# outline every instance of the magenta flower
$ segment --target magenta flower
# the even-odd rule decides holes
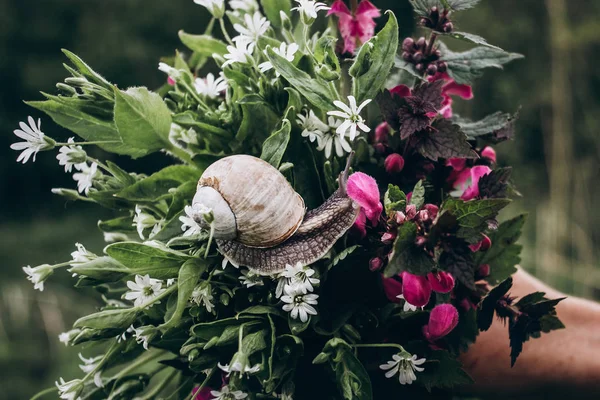
[[[405,162],[404,158],[400,154],[394,153],[386,157],[384,164],[385,169],[388,174],[395,174],[400,172],[404,169]]]
[[[472,252],[485,251],[486,251],[490,248],[492,244],[491,240],[487,235],[483,234],[483,239],[477,243],[469,245],[469,249],[470,248]]]
[[[479,195],[479,181],[483,176],[487,175],[493,171],[488,166],[476,166],[469,169],[470,179],[465,180],[462,184],[461,188],[463,192],[460,198],[465,201],[471,200],[477,198]]]
[[[361,172],[356,172],[349,177],[347,185],[347,190],[348,196],[356,202],[361,208],[360,213],[354,225],[361,233],[363,237],[366,232],[365,226],[367,218],[374,226],[378,223],[384,207],[380,201],[380,193],[375,179]]]
[[[495,150],[491,147],[490,146],[486,146],[482,151],[481,153],[481,157],[489,159],[492,163],[496,163],[496,154]]]
[[[388,123],[386,122],[382,122],[376,127],[375,132],[375,142],[378,143],[387,143],[390,132],[390,127]]]
[[[403,284],[396,279],[392,277],[393,278],[383,278],[382,281],[384,291],[387,298],[391,302],[398,303],[402,300],[398,297],[404,292],[402,290]]]
[[[440,293],[449,293],[454,287],[455,281],[453,277],[450,273],[443,271],[439,271],[435,273],[428,273],[427,276],[428,281],[430,284],[433,291]]]
[[[439,340],[448,334],[457,326],[459,317],[457,309],[452,304],[440,304],[433,308],[431,312],[428,324],[423,327],[423,333],[428,340],[432,342]]]
[[[415,307],[423,307],[428,304],[432,290],[429,282],[426,276],[419,276],[406,272],[401,273],[402,281],[402,293],[406,301],[411,305]]]
[[[381,14],[380,10],[374,6],[371,2],[364,0],[359,4],[353,15],[346,5],[342,0],[336,0],[332,5],[327,15],[335,15],[339,18],[338,26],[344,42],[344,52],[354,53],[357,46],[366,42],[373,37],[376,24],[374,19],[379,17]]]
[[[390,88],[390,93],[394,95],[398,96],[402,98],[404,97],[408,97],[412,95],[412,91],[411,90],[408,86],[404,85],[399,85],[395,87],[391,89]]]
[[[198,392],[198,388],[194,388],[192,392],[193,396],[191,397],[195,400],[208,400],[213,399],[213,395],[212,397],[211,392],[212,389],[208,387],[202,387],[204,388],[200,389],[200,393],[196,393]]]
[[[442,89],[442,94],[443,98],[442,107],[438,112],[445,118],[450,118],[453,116],[452,105],[453,101],[452,96],[458,96],[466,100],[473,99],[473,95],[472,86],[457,83],[446,73],[438,73],[435,75],[427,79],[431,82],[442,80],[446,81]]]

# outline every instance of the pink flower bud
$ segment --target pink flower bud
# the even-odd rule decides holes
[[[389,174],[393,174],[398,173],[402,171],[404,167],[404,160],[402,156],[396,153],[387,156],[385,160],[384,165],[385,169]]]
[[[174,79],[169,76],[167,80],[167,83],[171,86],[175,86],[176,82]]]
[[[429,220],[429,212],[426,210],[420,210],[417,215],[417,219],[422,222],[425,222]]]
[[[358,204],[364,212],[368,220],[374,225],[378,223],[383,207],[380,201],[380,193],[375,179],[361,172],[355,172],[349,178],[347,184],[347,190],[348,196]]]
[[[389,244],[394,241],[395,237],[396,239],[396,235],[395,233],[387,232],[382,235],[381,240],[384,243]]]
[[[431,287],[426,277],[412,274],[404,271],[401,276],[402,278],[402,294],[404,295],[404,299],[410,304],[417,307],[423,307],[428,304],[431,293]]]
[[[428,324],[423,327],[423,333],[428,340],[432,342],[439,340],[451,332],[457,326],[459,317],[457,309],[452,304],[440,304],[433,308],[431,312]]]
[[[404,223],[406,219],[406,215],[402,212],[401,211],[397,211],[395,216],[395,220],[398,225],[400,225]]]
[[[407,219],[412,220],[417,215],[416,206],[413,204],[406,206],[406,215]]]
[[[412,192],[410,192],[406,194],[406,201],[408,204],[411,200],[412,196]]]
[[[377,257],[373,258],[369,261],[369,269],[374,272],[375,271],[380,270],[383,265],[383,261],[381,258]]]
[[[418,236],[415,241],[416,246],[418,246],[420,247],[425,245],[427,241],[427,238],[423,236]]]
[[[490,275],[491,269],[489,264],[483,264],[479,266],[477,273],[478,277],[484,278]]]
[[[402,294],[402,283],[392,277],[393,278],[382,278],[382,282],[384,290],[386,296],[390,302],[399,303],[400,299],[397,297]]]
[[[385,153],[386,151],[386,145],[385,145],[381,143],[375,143],[373,146],[374,149],[376,153],[381,154]]]
[[[436,273],[429,273],[427,276],[429,282],[431,286],[433,291],[440,293],[449,293],[453,289],[455,282],[454,278],[450,273],[443,271],[439,271]]]
[[[481,242],[481,246],[480,251],[488,251],[492,244],[491,240],[487,235],[483,234],[483,238],[484,237]]]
[[[431,219],[435,219],[437,216],[439,211],[439,207],[433,204],[426,204],[425,206],[424,204],[424,209],[427,210]]]
[[[472,309],[476,309],[477,307],[472,301],[467,298],[463,298],[460,302],[460,306],[464,311],[468,311]]]
[[[488,146],[484,148],[481,153],[481,157],[489,159],[491,162],[496,163],[496,152],[492,147]]]
[[[390,128],[387,122],[382,122],[376,127],[375,132],[375,142],[378,143],[387,143],[388,141],[388,137],[390,133]]]

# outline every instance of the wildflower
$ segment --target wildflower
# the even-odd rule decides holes
[[[239,390],[234,391],[230,391],[229,386],[225,385],[218,391],[212,391],[210,392],[214,399],[215,400],[238,400],[247,398],[249,395]]]
[[[242,272],[242,276],[239,277],[239,279],[243,285],[244,285],[248,288],[255,286],[262,286],[265,284],[264,283],[261,276],[253,273],[251,271],[247,270],[243,270]]]
[[[176,278],[170,278],[168,279],[167,279],[166,283],[166,287],[169,287],[176,283]]]
[[[477,198],[479,195],[479,180],[484,176],[492,172],[491,168],[481,165],[480,165],[464,169],[458,176],[453,185],[455,190],[450,194],[460,198],[465,201],[471,200]]]
[[[388,278],[383,278],[382,283],[385,295],[390,302],[399,303],[399,299],[401,299],[402,293],[402,283],[398,280],[393,277]]]
[[[78,243],[75,244],[77,250],[71,253],[72,260],[73,258],[72,264],[79,263],[83,263],[88,262],[98,257],[97,255],[88,251],[82,244]]]
[[[442,95],[443,99],[442,103],[442,107],[438,112],[445,118],[451,118],[453,115],[452,106],[453,100],[451,96],[458,96],[466,100],[469,100],[473,98],[472,86],[457,83],[446,73],[439,73],[427,78],[431,83],[439,80],[443,80],[446,82],[442,88]]]
[[[145,276],[137,275],[135,277],[135,281],[127,281],[127,287],[131,290],[124,294],[124,298],[128,300],[134,300],[134,306],[138,307],[153,300],[165,291],[162,287],[162,283],[160,280],[151,278],[147,273]],[[156,304],[161,303],[158,300]]]
[[[221,265],[223,270],[226,268],[228,264],[230,264],[235,268],[239,268],[239,264],[238,264],[228,257],[226,254],[222,253],[219,250],[219,253],[223,256],[222,265]]]
[[[404,271],[401,276],[402,278],[402,291],[403,299],[413,307],[423,307],[428,304],[432,289],[427,277],[412,274]]]
[[[127,340],[127,336],[131,334],[134,334],[135,332],[133,325],[132,325],[126,329],[123,333],[118,336],[117,337],[117,342],[120,343],[123,341]]]
[[[281,296],[280,284],[282,283],[286,292],[296,292],[304,294],[315,291],[313,285],[320,284],[320,279],[311,277],[315,274],[315,270],[307,266],[304,266],[299,262],[294,266],[287,264],[284,271],[281,274],[276,291],[276,297]]]
[[[240,16],[241,12],[248,13],[252,13],[258,10],[259,6],[256,0],[229,0],[229,4],[233,11],[234,15]]]
[[[65,345],[66,346],[68,346],[72,340],[76,337],[81,333],[81,329],[74,329],[69,331],[61,333],[58,336],[59,341]]]
[[[452,304],[440,304],[433,308],[430,314],[428,325],[423,326],[423,334],[428,340],[433,342],[442,338],[448,334],[457,326],[459,317],[457,309]]]
[[[98,165],[94,162],[89,166],[85,163],[79,164],[76,168],[81,172],[73,174],[73,178],[77,183],[79,193],[85,193],[85,195],[89,195],[89,190],[91,189],[93,184],[93,180],[101,174],[98,170]]]
[[[329,129],[328,125],[322,122],[315,114],[313,110],[307,110],[306,115],[301,114],[297,114],[297,122],[303,129],[301,135],[308,138],[311,143],[318,139],[322,138]]]
[[[375,130],[375,138],[374,138],[376,143],[387,143],[388,141],[389,136],[391,132],[390,127],[388,123],[384,121],[377,126]]]
[[[483,234],[482,233],[483,238],[478,242],[474,244],[470,244],[469,247],[470,248],[472,252],[485,251],[489,250],[492,244],[491,240],[487,235]]]
[[[219,363],[217,364],[220,369],[227,373],[227,377],[232,373],[247,374],[245,375],[252,374],[259,372],[261,368],[259,363],[251,367],[249,358],[243,351],[239,351],[234,354],[229,364],[223,365]]]
[[[33,154],[33,161],[35,162],[37,153],[40,151],[49,150],[55,147],[55,141],[44,134],[41,130],[41,121],[39,118],[36,125],[34,119],[29,115],[28,120],[29,125],[23,122],[20,122],[20,129],[14,130],[14,134],[18,137],[25,140],[24,142],[13,143],[10,148],[17,151],[22,151],[16,161],[25,164]]]
[[[157,220],[153,215],[143,211],[142,207],[136,204],[135,211],[135,215],[133,219],[133,224],[136,228],[140,239],[145,240],[146,238],[143,232],[147,229],[152,229],[150,236],[152,236],[160,230],[162,225],[162,220]]]
[[[443,271],[438,271],[434,273],[431,272],[427,274],[427,279],[433,291],[440,293],[449,293],[454,287],[455,282],[454,278],[450,273]]]
[[[120,242],[125,241],[130,241],[130,239],[128,235],[124,233],[118,232],[103,232],[104,241],[108,243]]]
[[[361,212],[364,212],[366,218],[374,224],[378,223],[383,210],[383,206],[380,201],[380,193],[377,183],[374,178],[361,172],[356,172],[349,177],[347,187],[348,196],[356,202],[361,208]]]
[[[71,172],[74,165],[77,170],[81,164],[86,162],[87,158],[87,154],[86,153],[81,146],[75,145],[71,145],[67,146],[60,146],[59,153],[56,157],[59,161],[59,165],[65,165],[65,172]],[[74,138],[69,138],[67,143],[74,143]]]
[[[411,355],[407,352],[403,352],[398,354],[394,354],[392,357],[393,360],[387,362],[387,364],[380,365],[380,369],[387,371],[385,374],[386,378],[390,378],[399,373],[399,381],[402,385],[411,384],[417,379],[415,373],[424,371],[424,368],[418,367],[427,361],[425,358],[417,359],[417,355]]]
[[[263,36],[266,32],[270,26],[270,22],[261,13],[257,11],[251,17],[248,13],[244,15],[244,20],[245,24],[243,25],[236,23],[233,26],[235,30],[239,33],[242,38],[237,40],[243,40],[249,43],[253,48],[261,36]]]
[[[318,145],[317,150],[324,151],[325,157],[329,158],[331,155],[332,148],[335,148],[335,152],[338,157],[343,157],[345,153],[350,153],[352,149],[349,143],[345,139],[344,135],[339,135],[334,131],[342,122],[332,117],[328,117],[329,129],[323,133],[323,136],[317,136]]]
[[[292,62],[294,60],[296,52],[299,50],[299,46],[295,42],[289,45],[283,41],[278,49],[277,47],[272,48],[273,52],[283,57],[288,61]],[[259,70],[263,73],[273,68],[273,65],[269,60],[258,65]],[[276,72],[276,76],[279,77],[280,76],[279,72]]]
[[[42,291],[44,290],[44,283],[47,278],[53,273],[53,267],[48,264],[44,264],[37,267],[33,268],[29,266],[23,267],[23,271],[27,274],[27,279],[34,284],[34,289]]]
[[[403,170],[405,162],[403,157],[400,154],[394,153],[386,157],[384,164],[385,169],[388,174],[395,174],[400,172]]]
[[[486,146],[481,152],[481,157],[484,158],[488,159],[490,162],[495,163],[496,163],[496,151],[490,146]]]
[[[341,34],[344,40],[344,52],[354,53],[358,44],[365,43],[374,35],[374,31],[376,24],[374,19],[381,16],[380,10],[374,6],[371,2],[364,0],[359,4],[353,15],[342,0],[336,0],[332,5],[327,15],[335,15],[339,18],[338,26]]]
[[[191,296],[191,300],[198,305],[203,305],[209,313],[213,311],[214,305],[212,302],[213,298],[214,298],[211,293],[212,291],[211,284],[206,284],[199,285],[194,289]]]
[[[81,379],[77,379],[66,382],[62,377],[58,382],[54,382],[58,390],[60,399],[67,400],[75,400],[79,398],[84,389],[84,383]]]
[[[226,90],[228,86],[223,76],[221,76],[216,79],[212,73],[208,73],[205,79],[200,78],[196,78],[194,84],[196,91],[201,95],[212,99],[216,98],[220,96],[222,92]]]
[[[349,137],[352,142],[357,134],[358,129],[366,133],[370,131],[369,127],[365,125],[364,120],[360,115],[360,113],[365,106],[371,102],[371,99],[367,99],[357,106],[355,97],[350,95],[348,98],[349,106],[338,100],[334,101],[334,105],[342,111],[336,110],[330,111],[326,114],[333,116],[339,117],[343,119],[342,124],[336,129],[336,133],[342,136],[349,132]]]
[[[290,10],[299,11],[303,24],[307,25],[311,25],[317,17],[319,11],[331,9],[325,3],[319,2],[312,0],[295,0],[298,5]]]
[[[252,55],[254,49],[254,45],[243,36],[239,36],[234,39],[235,46],[229,45],[227,48],[228,53],[223,56],[226,61],[222,64],[222,68],[235,63],[240,63],[245,64],[253,62]]]
[[[99,366],[104,356],[102,355],[92,358],[87,359],[79,352],[79,357],[83,363],[83,364],[79,366],[82,371],[87,374],[97,369]],[[102,387],[104,386],[101,375],[101,371],[97,371],[94,375],[94,382],[97,387]]]
[[[149,345],[157,334],[157,330],[154,326],[148,325],[149,326],[144,326],[137,328],[133,328],[135,338],[137,343],[142,345],[145,350],[148,350]]]
[[[219,19],[224,17],[225,11],[225,7],[224,0],[194,0],[194,4],[195,3],[204,7],[211,13],[214,18]]]
[[[158,69],[163,72],[166,73],[171,80],[175,81],[181,77],[181,73],[178,69],[174,68],[163,62],[160,62],[159,65]]]
[[[315,294],[303,294],[300,292],[293,291],[294,288],[288,286],[284,288],[285,295],[281,296],[281,300],[285,303],[283,306],[283,311],[290,312],[290,316],[294,319],[297,319],[299,315],[301,321],[304,323],[308,321],[309,315],[317,315],[317,310],[312,306],[318,304],[317,299],[319,296]]]
[[[202,228],[200,226],[194,219],[193,217],[195,213],[194,209],[190,206],[185,206],[184,210],[185,214],[179,217],[179,219],[182,223],[181,228],[184,232],[183,236],[192,236],[200,233]]]

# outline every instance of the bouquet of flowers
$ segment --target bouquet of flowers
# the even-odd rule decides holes
[[[366,399],[449,393],[452,387],[473,382],[457,359],[493,322],[494,315],[508,326],[513,365],[527,340],[563,326],[554,312],[557,302],[537,292],[518,299],[509,295],[521,248],[517,243],[525,215],[499,223],[497,215],[517,192],[510,182],[511,168],[498,166],[493,145],[512,138],[516,115],[499,112],[475,122],[452,113],[454,98],[472,99],[471,84],[489,67],[497,68],[521,56],[489,44],[480,36],[455,30],[454,15],[477,4],[479,0],[410,0],[427,37],[399,39],[396,17],[366,0],[327,4],[310,0],[194,0],[212,18],[203,34],[178,33],[188,50],[158,64],[167,83],[155,93],[144,87],[119,89],[66,49],[68,78],[57,84],[58,95],[43,93],[45,100],[27,103],[79,137],[61,143],[43,134],[41,123],[31,117],[14,132],[25,141],[12,145],[23,164],[40,152],[58,149],[57,158],[77,183],[77,190],[58,188],[52,191],[70,200],[93,202],[114,212],[114,217],[97,223],[108,244],[100,255],[79,244],[65,263],[23,268],[36,289],[43,290],[46,280],[61,268],[68,268],[78,287],[93,287],[104,304],[96,313],[82,317],[58,339],[68,345],[85,344],[81,378],[60,381],[35,398],[57,391],[61,399],[298,399],[315,398]],[[123,170],[107,153],[137,158],[162,151],[173,164],[148,175]],[[447,45],[456,40],[472,43],[472,49],[455,53]],[[106,151],[104,159],[90,157],[84,147],[92,144]]]

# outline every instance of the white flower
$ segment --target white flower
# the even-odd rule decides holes
[[[166,282],[166,286],[169,287],[176,283],[176,278],[168,278]]]
[[[251,17],[248,13],[244,15],[244,20],[245,24],[243,25],[236,23],[233,26],[236,31],[243,37],[247,38],[247,41],[254,46],[260,37],[264,35],[270,26],[270,22],[261,13],[257,11]]]
[[[260,364],[256,364],[250,368],[248,357],[242,352],[238,352],[233,356],[231,364],[222,365],[219,363],[217,364],[219,368],[223,371],[227,373],[229,377],[231,373],[248,374],[255,374],[261,370]]]
[[[178,69],[174,68],[163,62],[160,62],[159,65],[158,69],[163,72],[167,74],[171,79],[176,80],[181,77],[181,73]]]
[[[308,315],[318,315],[316,310],[312,305],[318,304],[317,299],[319,296],[315,294],[302,294],[301,292],[289,291],[287,285],[284,290],[286,294],[280,298],[284,302],[283,309],[285,311],[290,312],[290,316],[294,319],[297,319],[300,315],[300,319],[303,323],[308,321]]]
[[[44,134],[41,130],[41,121],[39,118],[36,126],[34,119],[29,115],[28,120],[29,125],[23,122],[20,122],[20,129],[14,130],[14,134],[18,137],[25,140],[24,142],[13,143],[10,148],[17,151],[23,150],[17,158],[17,162],[21,162],[25,164],[33,154],[33,161],[35,162],[37,153],[40,151],[52,149],[55,145],[55,141]]]
[[[412,312],[417,311],[417,306],[415,306],[411,304],[404,298],[403,294],[401,294],[395,297],[404,300],[403,310],[404,312],[408,312],[410,311]]]
[[[94,162],[89,166],[85,163],[79,164],[76,168],[81,172],[73,174],[73,178],[77,183],[79,193],[85,193],[85,195],[88,195],[89,191],[92,187],[93,183],[93,180],[99,176],[101,172],[98,172],[98,165]]]
[[[81,146],[75,145],[71,145],[67,146],[60,146],[59,153],[56,157],[59,161],[59,165],[65,165],[65,172],[72,172],[72,168],[74,165],[76,169],[79,169],[78,166],[86,161],[87,157],[86,153]],[[74,143],[74,138],[69,138],[67,143]]]
[[[124,298],[128,300],[134,300],[134,305],[137,307],[151,301],[165,291],[162,287],[162,282],[159,280],[151,278],[147,273],[145,276],[137,275],[135,277],[135,281],[128,281],[127,285],[130,290],[124,294]],[[161,303],[158,300],[156,304]]]
[[[239,277],[239,279],[243,285],[244,285],[248,288],[255,286],[263,286],[264,284],[263,280],[261,276],[257,274],[255,274],[248,270],[244,270],[240,273],[243,275]]]
[[[82,244],[78,243],[75,244],[77,250],[71,253],[72,260],[71,264],[88,262],[98,257],[97,255],[88,251]]]
[[[44,290],[44,283],[47,278],[53,273],[53,267],[48,264],[44,264],[34,268],[27,266],[22,268],[24,272],[28,275],[26,278],[34,284],[34,289],[42,291]]]
[[[119,343],[126,340],[128,334],[131,334],[135,332],[135,329],[132,324],[131,326],[124,331],[121,335],[117,336],[117,342]]]
[[[183,236],[192,236],[197,234],[201,232],[201,228],[199,224],[192,218],[196,213],[191,206],[184,206],[185,216],[180,216],[179,219],[182,223],[181,228],[184,232]]]
[[[218,19],[223,17],[225,12],[225,7],[224,0],[194,0],[194,3],[203,6],[208,9],[208,10],[213,16],[213,17]]]
[[[288,61],[292,62],[294,60],[296,52],[299,50],[299,46],[295,42],[289,45],[283,41],[278,48],[272,48],[273,52],[283,57]],[[263,73],[273,68],[273,65],[269,60],[258,65],[259,70]],[[280,76],[279,72],[276,72],[276,76]],[[265,49],[265,54],[267,54],[266,51]]]
[[[198,305],[202,305],[206,308],[208,312],[212,312],[214,305],[212,301],[214,297],[211,295],[212,289],[210,284],[203,284],[198,286],[194,289],[192,293],[191,300]]]
[[[156,330],[154,326],[143,326],[138,328],[133,328],[134,334],[135,339],[138,344],[142,344],[144,349],[148,351],[149,344],[156,335],[157,334]]]
[[[60,399],[67,400],[74,400],[79,399],[79,397],[83,391],[84,387],[83,381],[79,379],[72,380],[67,382],[62,378],[60,378],[59,382],[54,382],[58,390]]]
[[[239,14],[239,11],[248,12],[252,12],[258,10],[259,6],[257,2],[254,0],[233,0],[229,1],[229,3],[230,7],[236,12],[238,12],[236,15],[240,15]]]
[[[105,242],[110,243],[126,241],[129,241],[130,239],[128,235],[124,233],[118,232],[103,232],[104,240]]]
[[[344,135],[338,135],[335,130],[342,122],[332,117],[328,117],[329,126],[331,129],[327,131],[323,136],[317,138],[318,145],[316,150],[324,151],[326,158],[330,158],[332,152],[332,148],[335,148],[335,152],[338,157],[343,157],[345,153],[349,153],[353,150],[347,141]]]
[[[276,291],[276,297],[279,298],[282,292],[282,287],[285,288],[285,292],[292,292],[305,294],[314,291],[313,285],[319,284],[320,280],[312,277],[315,273],[315,271],[307,266],[304,266],[299,262],[294,266],[287,264],[284,271],[281,273]]]
[[[81,329],[74,329],[69,331],[61,333],[58,336],[59,341],[67,346],[70,344],[71,340],[73,340],[81,331]]]
[[[351,94],[348,98],[349,106],[338,100],[334,101],[334,104],[341,110],[330,111],[326,114],[333,116],[339,117],[345,120],[337,127],[336,131],[340,136],[344,136],[349,130],[349,137],[352,142],[357,134],[357,128],[365,132],[369,132],[370,128],[364,124],[364,120],[360,115],[360,113],[365,106],[371,102],[371,98],[364,101],[357,108],[356,99]]]
[[[212,73],[208,73],[205,79],[200,78],[196,78],[194,85],[196,90],[200,95],[211,98],[217,98],[221,93],[227,89],[227,83],[222,75],[216,79]]]
[[[235,46],[229,45],[227,48],[228,53],[223,56],[226,61],[222,64],[222,68],[228,65],[236,63],[240,63],[245,64],[253,62],[252,55],[254,49],[254,45],[249,41],[247,37],[243,36],[239,36],[234,39]]]
[[[198,145],[198,134],[193,128],[185,129],[178,125],[172,122],[171,127],[169,134],[169,141],[178,147],[186,149],[187,146],[182,146],[180,142],[186,145]]]
[[[325,3],[319,2],[312,0],[296,0],[296,3],[298,3],[298,6],[291,9],[298,11],[301,15],[302,21],[307,25],[312,23],[317,17],[317,13],[322,10],[329,10],[330,8]]]
[[[138,205],[136,205],[135,210],[136,214],[133,219],[133,224],[136,228],[140,239],[145,240],[144,230],[151,228],[152,230],[149,236],[152,236],[160,230],[162,226],[162,220],[157,220],[153,215],[146,212]]]
[[[226,385],[221,387],[220,391],[210,391],[211,395],[216,399],[213,400],[238,400],[247,398],[248,396],[247,394],[239,390],[235,391],[230,391],[228,386]]]
[[[223,256],[222,264],[222,268],[223,270],[228,266],[226,265],[230,264],[235,268],[239,268],[239,264],[238,264],[231,259],[225,254],[221,252],[218,250],[221,255]]]
[[[79,357],[84,364],[80,365],[79,366],[82,371],[87,374],[95,370],[99,365],[103,358],[102,355],[92,358],[88,359],[84,357],[80,352]],[[97,371],[94,375],[94,382],[97,387],[104,387],[101,375],[101,371]]]
[[[426,362],[426,358],[417,359],[416,355],[411,355],[406,352],[392,355],[393,360],[387,362],[387,364],[380,365],[380,370],[389,371],[385,373],[386,378],[391,378],[397,373],[399,373],[399,381],[401,385],[412,384],[417,378],[414,371],[421,372],[425,369],[419,366]]]
[[[321,138],[329,131],[328,125],[322,122],[315,114],[313,110],[308,110],[306,115],[301,114],[297,114],[297,122],[303,129],[301,135],[308,138],[312,142]]]

